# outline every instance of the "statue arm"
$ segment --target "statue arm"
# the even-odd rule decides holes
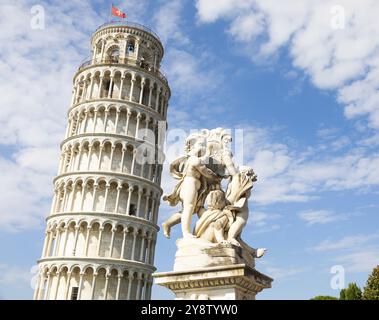
[[[232,155],[230,151],[225,151],[223,154],[223,161],[226,168],[230,175],[233,176],[235,175],[239,172],[234,163],[232,159]]]
[[[179,168],[182,163],[186,161],[186,157],[185,156],[175,159],[170,165],[170,173],[172,177],[176,179],[180,179],[183,177],[183,173],[181,172],[180,168]]]
[[[197,166],[197,170],[206,178],[210,179],[214,179],[218,177],[215,173],[204,165],[202,164],[201,164]]]

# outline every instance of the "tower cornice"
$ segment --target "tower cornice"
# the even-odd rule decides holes
[[[93,221],[97,221],[97,220],[101,221],[106,222],[113,219],[115,224],[123,223],[123,224],[132,226],[133,225],[137,225],[141,227],[147,227],[153,229],[156,233],[160,230],[159,226],[152,222],[142,218],[134,216],[122,214],[115,213],[111,213],[107,212],[100,215],[96,212],[64,212],[60,213],[56,213],[52,215],[47,216],[45,220],[48,224],[51,220],[56,220],[61,218],[65,218],[70,219],[70,221],[78,220],[79,221],[83,221],[87,218],[93,219]]]
[[[111,177],[122,180],[127,180],[132,181],[137,184],[137,183],[141,183],[146,184],[152,187],[161,194],[163,193],[163,189],[157,184],[147,179],[137,176],[125,173],[121,173],[108,171],[79,171],[75,172],[70,172],[58,175],[53,180],[54,184],[61,179],[66,177],[70,177],[74,179],[74,180],[81,179],[85,180],[86,179],[95,177],[99,179],[105,177]]]
[[[143,113],[147,113],[151,117],[161,121],[165,121],[164,117],[156,111],[150,108],[140,104],[136,102],[128,101],[120,99],[116,99],[112,98],[112,99],[103,98],[101,99],[95,99],[89,100],[82,102],[77,103],[70,107],[67,113],[68,117],[71,112],[75,109],[80,106],[89,106],[87,107],[96,106],[105,106],[108,108],[115,106],[118,108],[125,108],[123,109],[133,108],[133,110]]]
[[[141,37],[154,42],[160,48],[162,56],[164,55],[164,48],[159,37],[156,32],[149,28],[141,24],[129,21],[117,21],[113,22],[109,22],[102,25],[95,31],[90,42],[94,44],[98,38],[105,35],[109,33],[125,33],[130,34]]]

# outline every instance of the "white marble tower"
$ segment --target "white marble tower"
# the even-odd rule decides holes
[[[160,199],[162,192],[160,187],[162,167],[157,160],[159,146],[158,127],[165,124],[170,91],[166,78],[160,71],[160,64],[165,51],[156,33],[141,25],[129,22],[112,22],[102,26],[92,35],[92,57],[80,66],[73,79],[73,95],[68,114],[68,124],[65,138],[61,144],[61,156],[58,175],[54,180],[54,198],[50,214],[47,219],[46,237],[41,258],[38,262],[40,272],[34,299],[40,300],[127,299],[150,299],[156,236],[158,231],[157,218]]]

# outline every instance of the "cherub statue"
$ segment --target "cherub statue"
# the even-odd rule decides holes
[[[205,199],[209,191],[221,189],[221,181],[229,176],[237,174],[238,170],[234,165],[229,145],[232,136],[225,130],[221,128],[211,130],[204,129],[198,133],[190,135],[186,140],[186,148],[185,146],[186,155],[177,159],[171,163],[170,168],[171,175],[176,179],[180,180],[172,193],[163,197],[163,200],[168,201],[171,206],[176,206],[180,200],[180,192],[187,182],[183,185],[182,180],[186,174],[184,170],[196,167],[196,163],[200,161],[201,166],[193,172],[200,171],[200,179],[196,178],[197,201],[192,213],[196,213],[200,217],[205,210],[204,205]],[[186,210],[184,216],[182,210],[169,217],[162,225],[164,235],[169,239],[171,228],[182,221],[182,230],[188,230],[188,222],[190,225],[191,217]],[[187,179],[189,184],[193,185],[194,180]],[[190,208],[189,204],[184,206]],[[189,176],[192,176],[190,169]],[[191,163],[190,167],[186,166]]]
[[[263,256],[266,250],[263,248],[256,249],[251,247],[241,239],[241,234],[244,224],[240,222],[242,218],[239,214],[240,208],[232,205],[228,205],[225,197],[225,193],[221,190],[215,190],[210,192],[206,200],[207,210],[203,213],[201,217],[197,222],[194,229],[194,236],[213,243],[231,244],[242,247],[254,257],[259,258]]]
[[[240,246],[241,237],[240,237],[241,233],[247,222],[249,215],[248,200],[251,194],[251,190],[253,187],[253,183],[257,180],[257,176],[254,172],[252,168],[245,166],[241,166],[238,173],[232,176],[231,180],[228,185],[226,193],[226,198],[228,202],[233,208],[236,213],[235,220],[229,229],[228,234],[228,238],[227,240],[233,244]]]
[[[181,211],[174,214],[163,224],[163,231],[166,237],[170,237],[170,231],[171,227],[181,221],[182,232],[184,238],[194,237],[190,231],[192,218],[193,214],[203,210],[204,202],[208,192],[207,179],[212,180],[218,180],[218,175],[205,166],[208,156],[206,149],[206,136],[201,133],[199,134],[194,134],[187,138],[186,143],[186,155],[175,160],[170,166],[170,170],[173,176],[181,181],[174,188],[172,193],[168,195],[164,195],[163,200],[168,201],[171,206],[176,206],[180,201],[182,205]]]
[[[212,242],[221,242],[226,241],[237,246],[241,246],[241,233],[247,222],[249,214],[248,202],[253,184],[258,178],[251,167],[241,166],[238,173],[232,176],[227,188],[226,194],[221,190],[212,191],[209,195],[207,200],[208,210],[203,213],[196,225],[194,232],[195,236],[200,237],[205,232],[205,238]],[[212,230],[206,231],[210,226]]]
[[[226,241],[227,237],[228,230],[235,220],[235,213],[226,206],[227,202],[225,197],[225,193],[221,190],[216,190],[210,192],[206,200],[207,210],[203,213],[201,217],[197,222],[194,229],[194,234],[196,237],[204,239],[210,242],[217,243],[221,243]]]

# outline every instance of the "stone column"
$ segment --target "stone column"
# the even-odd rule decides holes
[[[117,109],[115,122],[114,133],[115,134],[117,134],[118,122],[119,124],[120,111],[121,110]]]
[[[136,241],[138,233],[138,230],[134,230],[133,233],[133,237],[132,252],[132,260],[136,260],[135,257]]]
[[[88,252],[89,242],[90,232],[92,228],[91,226],[87,226],[87,230],[85,244],[84,256],[88,256]]]
[[[112,96],[113,87],[114,77],[112,74],[110,77],[110,82],[108,94],[108,98],[109,100]]]
[[[91,143],[89,146],[88,155],[87,170],[88,171],[90,170],[91,158],[92,150],[93,146]]]
[[[141,247],[140,250],[139,261],[143,262],[143,257],[144,249],[145,249],[144,247],[145,243],[144,245],[145,241],[145,237],[146,236],[142,235]]]
[[[96,183],[94,183],[93,187],[93,191],[92,206],[92,211],[95,211],[96,199],[96,193],[98,188],[98,184]]]
[[[106,210],[108,198],[108,197],[110,186],[108,182],[106,185],[106,187],[104,201],[103,211],[105,212]]]
[[[159,108],[159,97],[161,93],[162,88],[160,87],[158,87],[157,90],[156,98],[155,107],[155,111],[158,112]]]
[[[139,129],[140,121],[142,117],[141,113],[138,113],[137,116],[137,121],[135,134],[135,138],[138,139],[139,131]]]
[[[125,249],[126,239],[126,235],[128,232],[128,230],[126,229],[124,229],[123,232],[122,249],[121,247],[120,259],[124,259],[125,255]]]
[[[130,90],[129,101],[131,101],[132,103],[133,99],[133,95],[135,82],[136,80],[135,75],[134,73],[131,79],[131,88]]]
[[[126,215],[129,215],[130,213],[130,211],[131,197],[134,190],[134,186],[130,186],[128,190],[128,198],[127,202]]]
[[[109,279],[110,276],[108,272],[107,271],[105,278],[105,287],[104,292],[105,292],[104,296],[104,300],[107,300],[108,293]]]
[[[137,203],[136,216],[140,216],[140,211],[141,199],[143,192],[143,190],[139,188],[138,191],[138,198]]]
[[[102,90],[103,80],[103,75],[100,76],[99,87],[98,94],[97,98],[100,99],[101,97]]]
[[[81,296],[83,284],[83,279],[85,274],[81,272],[80,275],[79,286],[77,300],[81,300]]]
[[[124,84],[125,76],[122,76],[121,79],[120,85],[119,100],[122,100],[122,93]]]
[[[120,289],[121,285],[122,274],[120,275],[119,273],[118,278],[116,293],[116,297],[115,300],[119,300],[120,293]]]
[[[149,96],[148,103],[148,107],[152,107],[152,94],[154,87],[155,86],[151,85],[149,87]]]
[[[131,168],[131,172],[130,172],[133,176],[134,174],[134,173],[136,158],[137,150],[135,149],[133,149],[133,156]]]
[[[102,158],[103,153],[104,145],[100,145],[99,148],[99,157],[98,170],[101,170]]]
[[[145,84],[145,78],[142,78],[141,84],[141,88],[139,100],[139,104],[142,104],[143,100],[143,96]]]
[[[122,185],[118,185],[117,188],[116,205],[115,203],[114,213],[118,213],[118,209],[120,200],[120,196],[122,188]]]
[[[102,233],[104,229],[105,228],[101,227],[99,229],[99,236],[98,243],[97,254],[98,258],[100,256],[101,244],[102,237]]]
[[[92,284],[91,299],[92,301],[94,298],[95,289],[96,285],[96,281],[97,273],[94,273],[93,275]]]
[[[129,127],[130,121],[130,117],[132,114],[130,110],[131,109],[127,109],[127,117],[126,124],[125,135],[128,136]]]
[[[112,234],[111,239],[109,254],[109,258],[112,258],[113,253],[113,249],[114,245],[115,234],[117,230],[116,228],[112,228],[111,230]]]
[[[42,258],[46,256],[46,251],[48,240],[48,231],[45,231],[45,238],[43,247],[42,251],[42,255],[41,259]]]
[[[133,271],[130,270],[128,276],[128,287],[127,296],[127,300],[131,300],[131,291],[134,277],[133,275]]]
[[[92,76],[91,79],[90,84],[89,99],[90,101],[92,98],[94,83],[94,76]]]
[[[67,281],[65,291],[65,300],[68,300],[68,296],[70,287],[71,278],[72,272],[68,271],[67,274]]]
[[[75,226],[75,233],[74,244],[72,254],[74,257],[76,254],[76,250],[77,244],[80,228],[80,226]]]
[[[127,151],[127,149],[123,147],[122,149],[122,153],[121,164],[120,172],[123,173],[124,169],[125,156]]]
[[[112,171],[112,166],[114,155],[115,147],[116,146],[112,145],[111,150],[110,162],[109,167],[109,171]]]
[[[104,113],[104,124],[103,131],[106,132],[108,118],[109,114],[109,110],[105,110]]]
[[[65,236],[63,245],[62,256],[65,256],[67,243],[69,230],[69,226],[65,226],[63,229],[65,233]]]

